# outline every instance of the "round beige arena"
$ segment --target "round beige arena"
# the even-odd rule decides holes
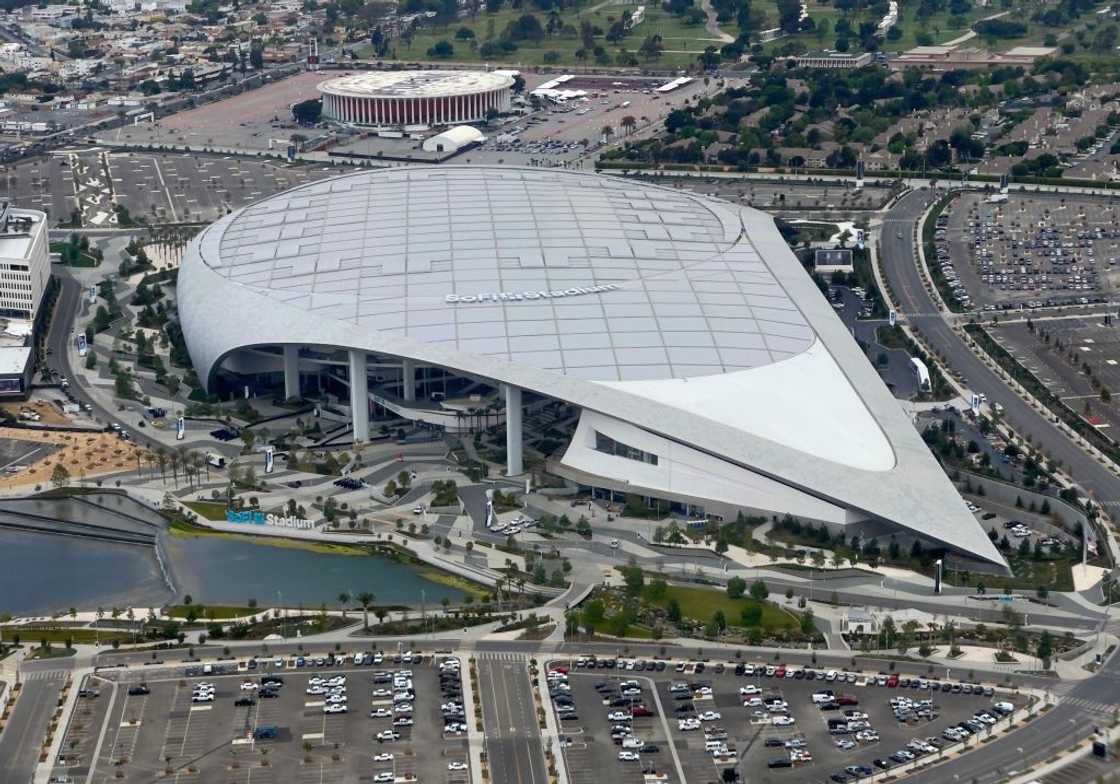
[[[483,121],[491,109],[501,112],[509,111],[514,80],[508,73],[467,71],[399,71],[395,72],[363,72],[327,80],[317,85],[323,100],[323,118],[358,125],[383,126],[428,126]]]

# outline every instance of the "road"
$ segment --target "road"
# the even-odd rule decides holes
[[[547,784],[548,780],[526,662],[518,657],[511,660],[478,657],[479,693],[483,709],[486,751],[490,769],[490,779],[499,784]]]
[[[26,673],[21,693],[3,733],[0,737],[0,781],[12,784],[24,784],[31,781],[38,763],[39,751],[45,739],[49,721],[55,709],[65,674],[60,669]]]
[[[880,242],[880,256],[883,273],[899,301],[900,309],[906,320],[955,371],[966,379],[968,388],[987,395],[989,400],[1004,406],[1004,419],[1018,434],[1039,446],[1053,458],[1061,462],[1063,469],[1110,512],[1120,501],[1120,480],[1079,448],[1052,422],[1010,391],[1004,382],[976,356],[939,314],[938,308],[924,286],[919,272],[913,232],[915,224],[932,198],[929,190],[919,190],[905,196],[886,214]]]

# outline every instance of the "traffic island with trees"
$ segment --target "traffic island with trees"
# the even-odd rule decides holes
[[[805,647],[810,644],[823,644],[824,638],[816,628],[811,609],[795,612],[768,601],[769,589],[764,581],[757,580],[748,585],[742,578],[734,577],[729,580],[725,590],[667,582],[663,576],[645,572],[635,564],[620,568],[623,586],[596,588],[577,610],[568,612],[566,623],[568,640],[587,640],[602,636],[653,640],[684,637],[739,644]]]

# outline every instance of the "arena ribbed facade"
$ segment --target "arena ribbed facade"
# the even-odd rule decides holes
[[[504,113],[510,109],[514,79],[506,74],[468,71],[408,71],[404,72],[363,72],[330,79],[317,85],[323,101],[323,118],[349,124],[376,126],[443,125],[484,121],[491,109]]]

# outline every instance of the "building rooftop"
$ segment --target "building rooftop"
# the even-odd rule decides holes
[[[515,81],[506,73],[474,71],[394,71],[390,72],[363,72],[339,77],[321,82],[318,86],[319,91],[331,94],[358,97],[382,97],[393,98],[430,97],[472,94],[511,87]]]
[[[326,318],[351,321],[371,330],[407,336],[441,346],[602,381],[696,377],[768,365],[802,353],[813,343],[814,333],[747,236],[735,211],[713,201],[617,179],[574,176],[528,169],[484,170],[463,167],[363,173],[307,185],[248,207],[208,232],[206,262],[232,281]]]

